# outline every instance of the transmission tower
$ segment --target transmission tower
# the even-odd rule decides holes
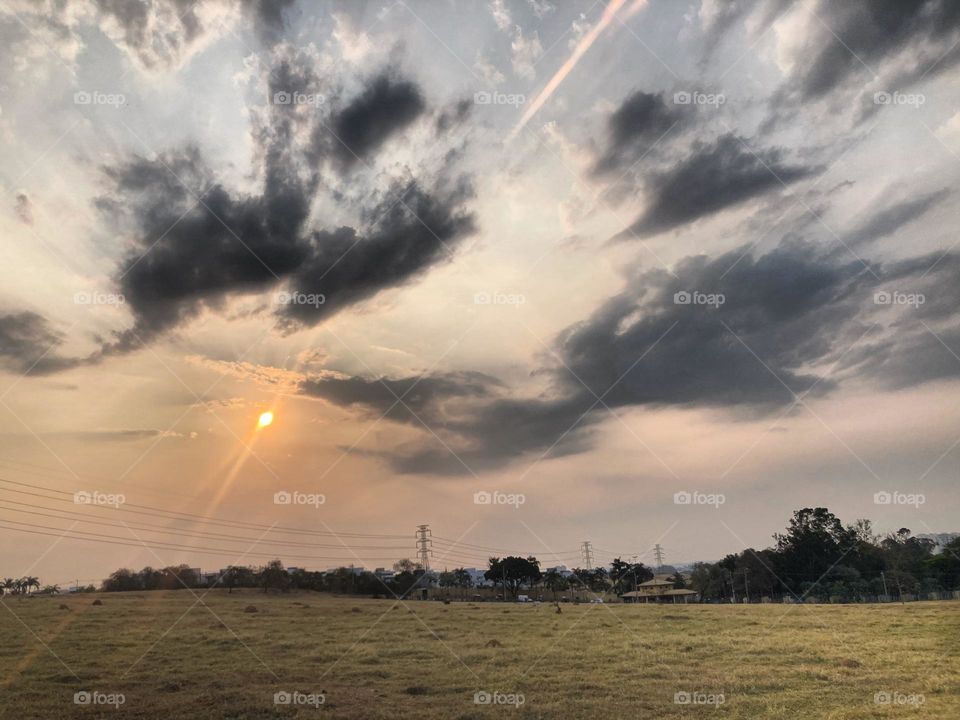
[[[428,525],[419,525],[416,534],[417,541],[416,544],[421,566],[426,571],[430,570],[429,561],[432,545],[431,532]]]
[[[654,549],[655,559],[657,564],[656,566],[658,573],[662,570],[663,562],[663,557],[664,553],[663,549],[659,543],[656,544]]]
[[[584,541],[581,546],[582,557],[584,565],[587,570],[592,570],[593,558],[593,553],[590,541]]]

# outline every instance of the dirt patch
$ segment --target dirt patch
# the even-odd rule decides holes
[[[257,607],[252,605],[250,605],[245,608],[243,612],[246,613],[255,613],[259,612]]]

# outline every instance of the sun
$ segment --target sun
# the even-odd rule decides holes
[[[270,425],[273,421],[273,412],[267,411],[262,413],[259,417],[258,422],[258,427],[262,428]]]

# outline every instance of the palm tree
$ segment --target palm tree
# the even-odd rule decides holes
[[[38,578],[34,576],[28,576],[23,579],[25,591],[33,589],[39,590],[41,586]]]
[[[0,593],[7,592],[5,593],[11,594],[15,591],[17,584],[15,580],[11,578],[4,578],[0,586]]]

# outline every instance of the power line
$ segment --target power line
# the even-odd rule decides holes
[[[112,511],[125,512],[152,516],[168,520],[186,520],[176,517],[172,518],[155,514],[160,513],[183,516],[188,519],[235,528],[242,525],[246,529],[308,534],[329,537],[342,537],[362,539],[384,539],[407,540],[409,536],[364,533],[324,531],[264,524],[238,520],[212,517],[125,502]],[[1,488],[6,491],[39,497],[46,500],[73,503],[73,493],[11,480],[0,477],[0,483],[4,483],[37,489],[70,497],[70,499],[52,497],[10,488]]]

